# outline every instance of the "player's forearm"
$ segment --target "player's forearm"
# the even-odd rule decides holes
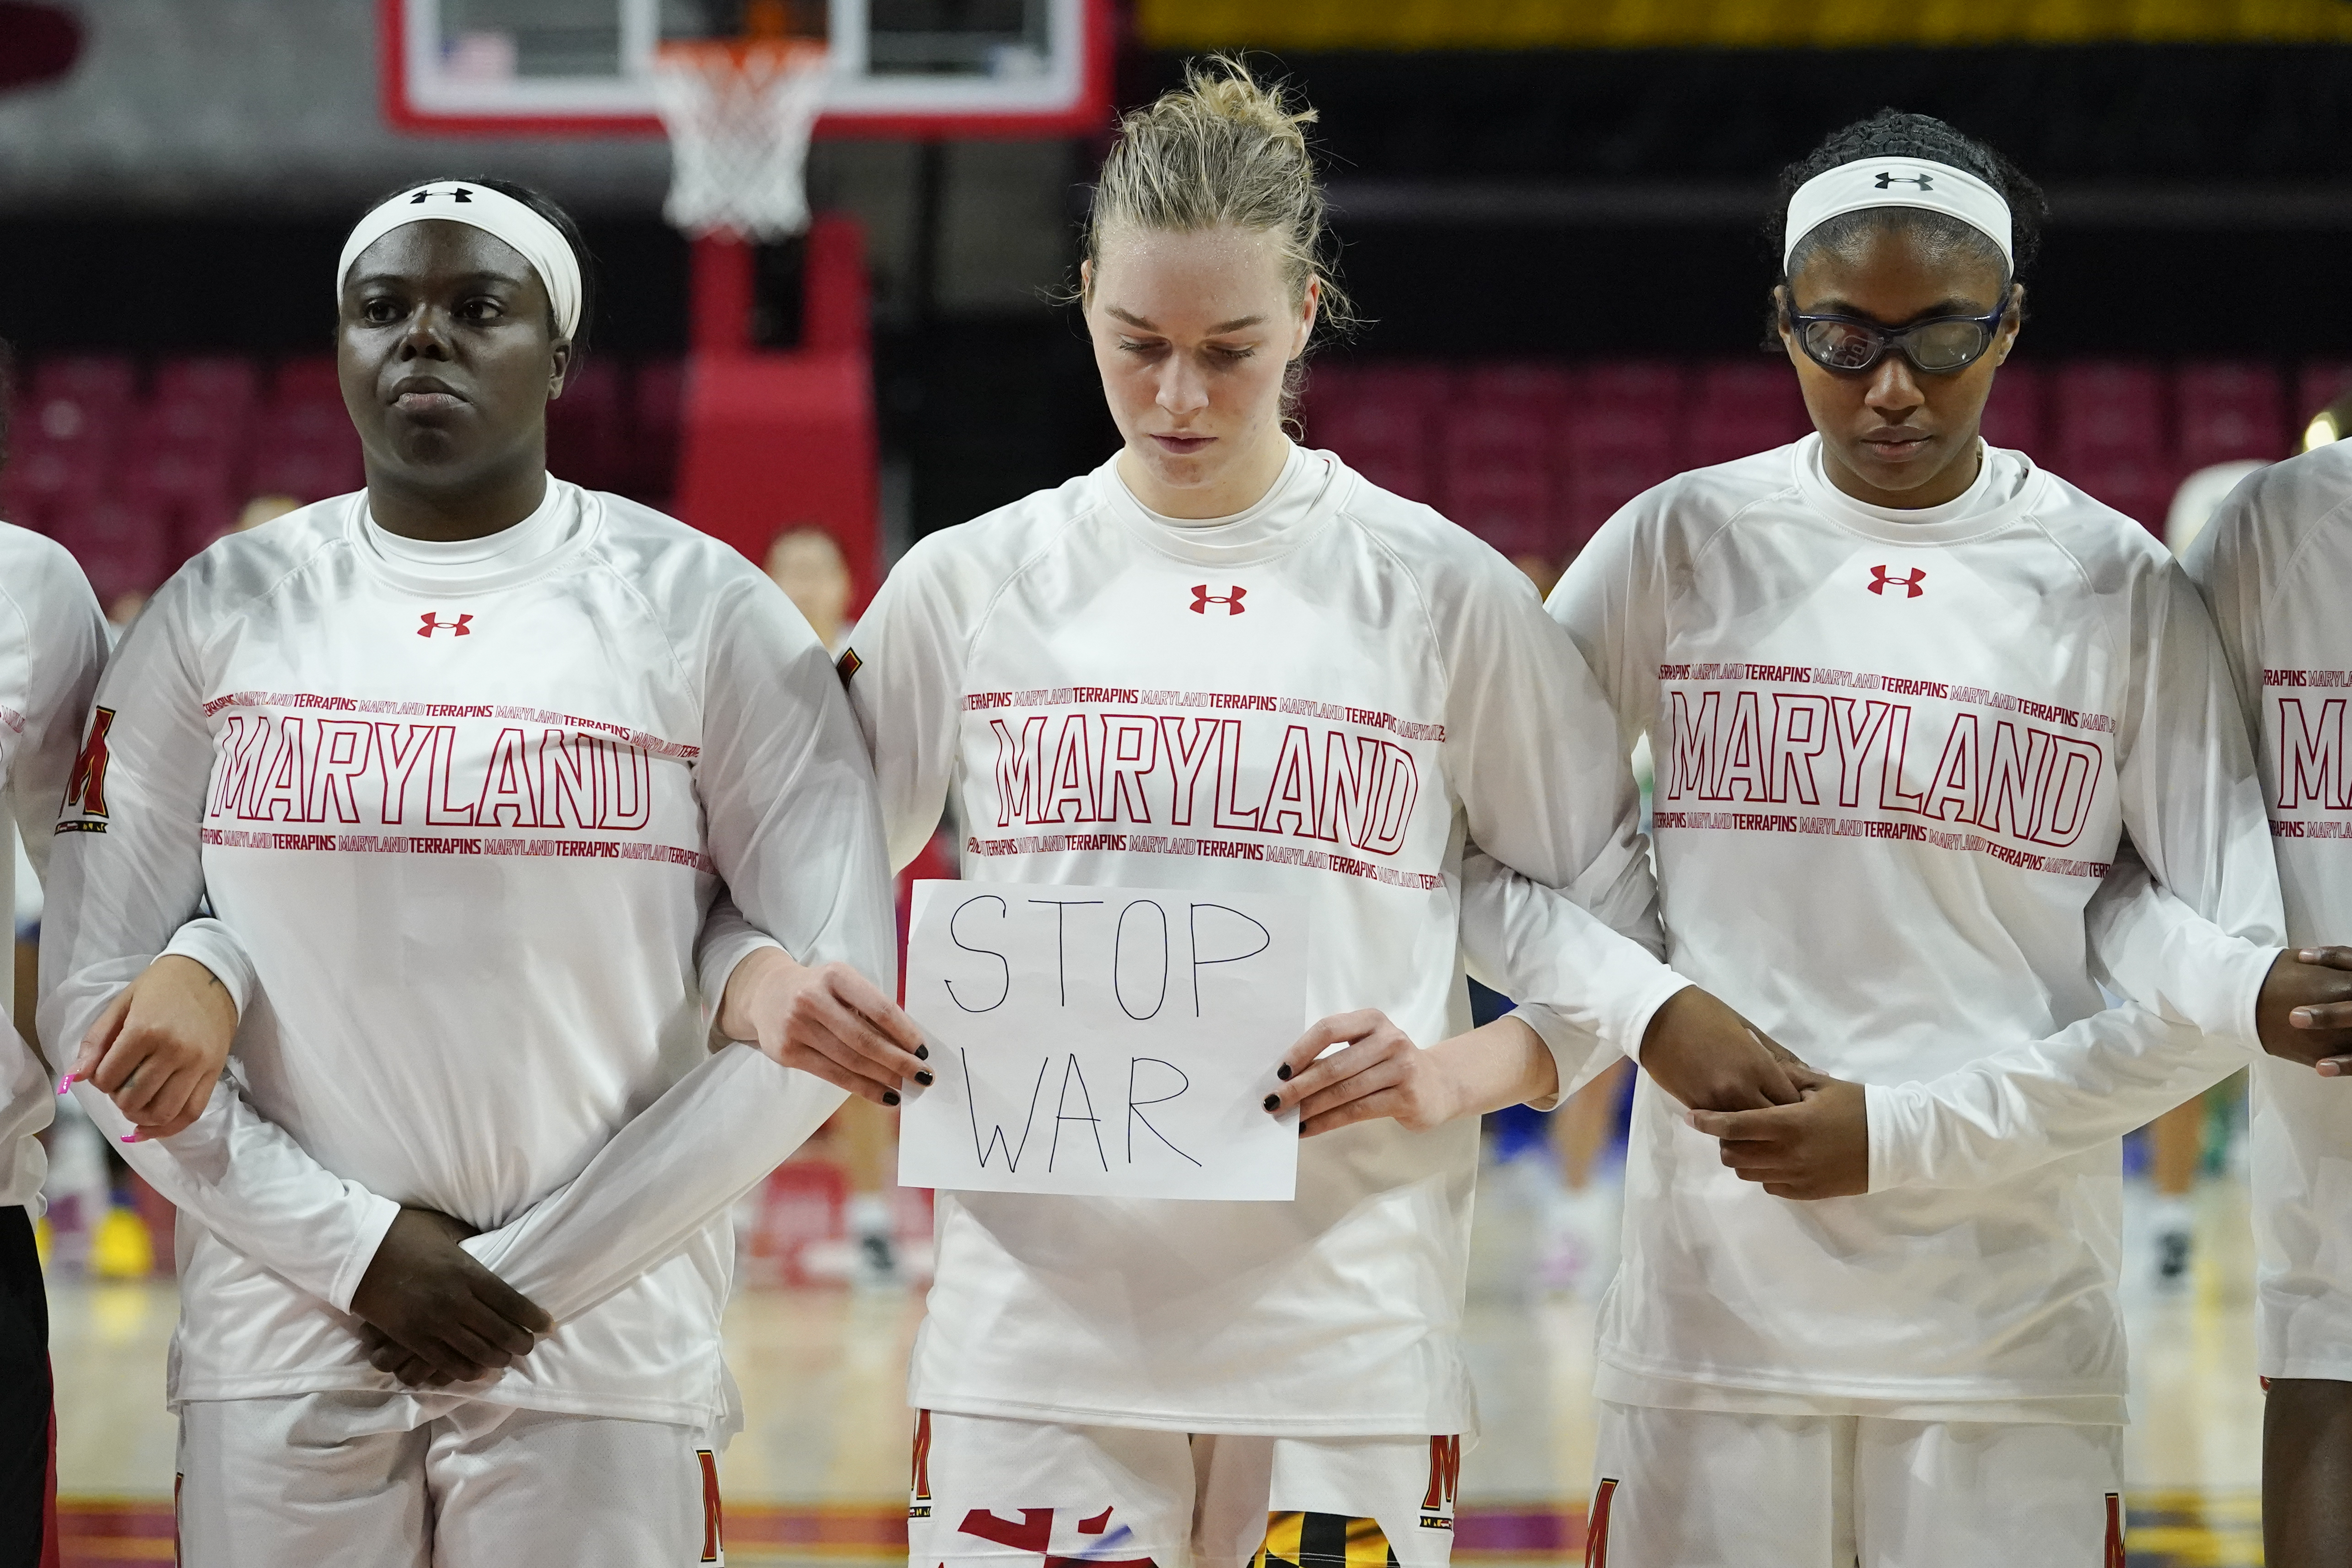
[[[505,1226],[467,1241],[466,1249],[562,1323],[575,1318],[678,1252],[714,1217],[726,1212],[822,1126],[846,1096],[844,1091],[806,1074],[778,1067],[753,1047],[735,1043],[697,1067],[602,1148],[577,1178]]]
[[[1559,889],[1547,886],[1472,847],[1464,856],[1461,941],[1472,973],[1533,1010],[1528,1020],[1551,1047],[1561,1083],[1570,1088],[1609,1066],[1616,1056],[1638,1058],[1644,1035],[1658,1009],[1689,984],[1633,936],[1613,928]],[[1603,1047],[1601,1060],[1593,1061],[1595,1045]],[[1650,923],[1645,899],[1642,923]]]
[[[122,1147],[123,1156],[161,1194],[232,1247],[335,1308],[344,1311],[399,1205],[321,1166],[282,1129],[253,1109],[229,1079],[223,1079],[205,1113],[187,1130],[166,1139],[143,1141]],[[132,1128],[107,1095],[87,1083],[75,1086],[74,1096],[101,1132],[115,1141]]]
[[[2133,1003],[2087,1017],[2047,1038],[2022,1043],[1928,1082],[1867,1086],[1871,1192],[1899,1186],[1969,1187],[1985,1185],[2105,1143],[2192,1097],[2244,1064],[2242,1050]]]
[[[1559,1093],[1560,1079],[1553,1054],[1535,1029],[1512,1014],[1430,1047],[1429,1055],[1443,1075],[1454,1105],[1454,1119],[1484,1113],[1517,1104],[1551,1102]]]
[[[2260,1052],[2256,1006],[2264,982],[2281,949],[2274,943],[2225,931],[2153,880],[2144,865],[2129,856],[2118,859],[2085,910],[2094,974],[2113,990],[2141,1003],[2171,1022],[2189,1025],[2250,1052]],[[2276,933],[2257,930],[2257,939]]]

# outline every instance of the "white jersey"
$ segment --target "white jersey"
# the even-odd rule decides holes
[[[1652,937],[1654,903],[1632,782],[1591,676],[1509,563],[1433,511],[1379,490],[1328,454],[1295,449],[1277,484],[1246,513],[1198,525],[1156,517],[1135,501],[1112,464],[916,545],[884,585],[844,659],[853,703],[875,756],[894,862],[912,859],[954,792],[966,875],[1034,883],[1276,889],[1301,899],[1310,917],[1306,1016],[1376,1006],[1424,1046],[1468,1026],[1463,944],[1486,893],[1462,889],[1467,842],[1636,938]],[[1305,1436],[1458,1433],[1474,1419],[1459,1336],[1478,1127],[1470,1120],[1417,1135],[1384,1120],[1304,1142],[1294,1203],[1129,1201],[941,1192],[936,1280],[911,1366],[911,1400],[923,1408],[1086,1425]],[[1684,984],[1632,941],[1610,935],[1579,976],[1593,1035],[1618,1050],[1636,1047],[1652,1011]],[[1606,1064],[1562,1054],[1563,1088]]]
[[[104,617],[80,569],[63,547],[25,529],[0,522],[0,912],[15,910],[16,855],[6,840],[18,833],[37,875],[47,866],[52,824],[76,760],[83,724],[109,647]],[[37,1135],[53,1119],[52,1095],[40,1058],[12,1027],[0,1029],[0,1206],[33,1205],[37,1213],[47,1165]],[[16,942],[10,931],[0,970],[0,1006],[14,1011]]]
[[[2347,773],[2346,717],[2352,671],[2352,446],[2335,444],[2263,469],[2238,487],[2185,561],[2210,604],[2252,735],[2284,898],[2286,938],[2294,946],[2352,942],[2352,773]],[[2265,1058],[2255,1074],[2252,1150],[2258,1279],[2260,1369],[2266,1376],[2352,1380],[2352,1199],[2344,1173],[2352,1168],[2352,1082],[2322,1079],[2297,1064]]]
[[[2084,910],[2127,832],[2159,882],[2236,936],[2275,940],[2276,896],[2245,739],[2207,616],[2170,556],[2138,527],[2012,452],[1989,450],[1971,491],[1941,508],[1903,512],[1864,506],[1829,485],[1816,437],[1678,478],[1638,498],[1600,531],[1551,598],[1627,728],[1652,740],[1659,878],[1672,962],[1824,1072],[1868,1086],[1872,1192],[1861,1197],[1797,1204],[1738,1180],[1654,1084],[1640,1085],[1627,1179],[1626,1255],[1603,1310],[1599,1393],[1618,1404],[1937,1419],[2122,1421],[2125,1350],[2116,1295],[2120,1132],[2239,1066],[2269,952],[2246,942],[2221,982],[2239,1038],[2220,1044],[2140,1006],[2104,1013],[2087,950]]]
[[[45,931],[44,1038],[68,1041],[160,951],[196,956],[229,984],[242,1008],[234,1068],[194,1128],[127,1155],[178,1207],[182,1315],[171,1372],[174,1402],[393,1387],[363,1362],[347,1307],[397,1205],[433,1207],[485,1231],[467,1247],[561,1324],[518,1367],[457,1395],[551,1411],[705,1425],[729,1411],[718,1331],[732,1266],[726,1208],[832,1110],[842,1093],[739,1046],[710,1053],[704,1008],[745,943],[697,956],[698,933],[722,878],[751,924],[810,963],[840,958],[888,980],[892,914],[868,763],[826,656],[783,595],[731,550],[644,507],[552,480],[539,512],[492,539],[443,546],[394,539],[368,520],[363,494],[322,502],[207,549],[168,582],[125,639],[100,691],[92,742],[105,782],[68,796]],[[75,1090],[106,1130],[122,1126],[110,1102],[86,1085]]]

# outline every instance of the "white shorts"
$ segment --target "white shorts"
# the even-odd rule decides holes
[[[1629,1406],[1601,1401],[1596,1447],[1596,1485],[1588,1523],[1587,1568],[2124,1568],[2120,1426],[2028,1424],[1917,1423],[1857,1416],[1788,1416]]]
[[[188,1402],[181,1407],[176,1509],[181,1568],[635,1568],[723,1563],[715,1455],[692,1429],[667,1424],[528,1411],[469,1401],[424,1425],[399,1430],[385,1394],[321,1392],[281,1398]],[[383,1408],[388,1430],[353,1433],[370,1421],[371,1406]]]
[[[2297,1064],[2265,1056],[2252,1068],[2251,1142],[2254,1230],[2257,1252],[2257,1368],[2264,1377],[2352,1380],[2352,1082],[2322,1078]]]
[[[910,1568],[1448,1568],[1461,1447],[1458,1436],[1309,1439],[1073,1426],[920,1411],[917,1418],[908,1531]]]

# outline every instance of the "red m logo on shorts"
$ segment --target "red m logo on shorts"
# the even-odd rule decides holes
[[[458,637],[470,635],[469,625],[473,616],[468,613],[461,613],[453,620],[441,619],[434,612],[425,612],[421,617],[421,625],[417,636],[429,639],[436,631],[449,630]]]
[[[1916,598],[1923,595],[1926,573],[1923,568],[1915,568],[1899,576],[1891,574],[1889,568],[1884,565],[1871,567],[1873,581],[1867,585],[1874,594],[1884,595],[1890,587],[1902,590],[1906,598]]]
[[[1212,595],[1205,584],[1199,584],[1192,587],[1193,601],[1191,606],[1193,613],[1205,615],[1209,605],[1223,605],[1229,616],[1237,616],[1245,612],[1244,599],[1246,589],[1237,585],[1230,587],[1228,593],[1223,595]]]

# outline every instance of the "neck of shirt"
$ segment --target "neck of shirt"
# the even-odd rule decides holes
[[[1863,501],[1838,489],[1827,475],[1821,436],[1814,434],[1798,444],[1794,454],[1798,487],[1817,509],[1850,527],[1878,539],[1905,543],[1937,543],[1969,537],[2006,524],[2021,505],[2034,470],[2022,455],[1979,442],[1978,473],[1968,489],[1953,500],[1930,507],[1909,509],[1882,507]]]
[[[1176,519],[1153,511],[1138,500],[1118,473],[1115,457],[1097,471],[1101,490],[1119,521],[1163,552],[1202,564],[1238,565],[1265,559],[1287,550],[1322,518],[1340,468],[1328,455],[1292,445],[1279,476],[1259,500],[1242,511],[1214,519]]]
[[[474,538],[451,541],[419,540],[390,532],[372,517],[362,491],[354,510],[354,532],[363,552],[384,575],[408,584],[436,588],[488,588],[528,577],[583,539],[589,521],[579,488],[550,477],[541,503],[526,518],[499,531]]]

